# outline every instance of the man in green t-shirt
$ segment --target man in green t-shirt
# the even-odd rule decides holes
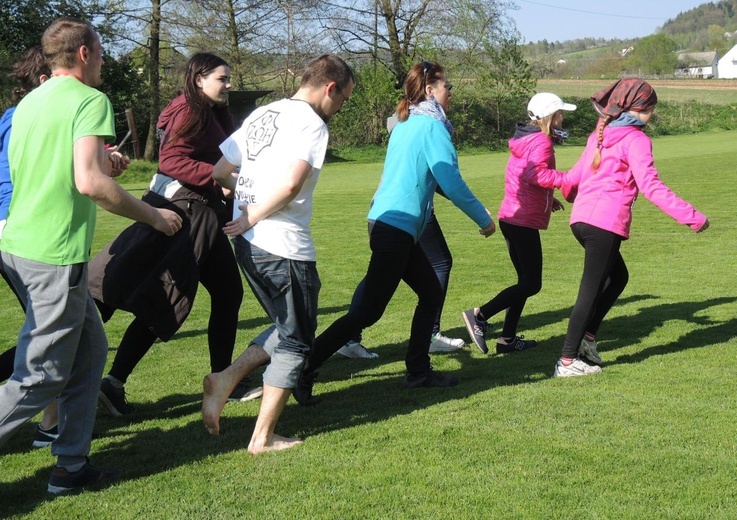
[[[9,150],[9,161],[14,192],[0,247],[3,267],[27,308],[27,317],[19,335],[13,375],[0,389],[0,446],[19,428],[58,395],[59,399],[59,436],[52,444],[52,453],[58,457],[47,488],[54,495],[120,477],[121,471],[95,468],[88,461],[99,386],[108,348],[105,334],[94,304],[87,291],[87,268],[95,225],[96,205],[119,215],[143,222],[170,236],[181,228],[181,218],[170,210],[156,209],[132,197],[112,179],[127,167],[127,162],[114,148],[106,151],[103,142],[114,138],[113,108],[105,95],[93,88],[101,84],[102,48],[98,35],[90,24],[68,17],[55,20],[45,31],[42,40],[44,54],[52,71],[52,77],[20,102],[14,114]]]

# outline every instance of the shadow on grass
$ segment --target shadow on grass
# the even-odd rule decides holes
[[[271,321],[267,316],[263,315],[258,317],[238,321],[238,329],[241,330],[256,328],[259,333],[272,325]],[[207,335],[207,329],[198,329],[179,332],[175,335],[173,339],[189,338]],[[340,306],[326,307],[320,309],[320,314],[328,314],[348,311],[349,304]],[[246,345],[243,345],[239,351],[239,345],[236,345],[235,351],[238,355]],[[259,307],[258,313],[262,312]]]
[[[550,378],[564,340],[564,333],[541,341],[539,347],[529,352],[501,356],[473,357],[468,349],[450,354],[461,363],[461,369],[452,371],[461,377],[460,386],[449,388],[406,390],[402,389],[403,364],[389,372],[362,374],[359,367],[366,368],[366,360],[349,360],[341,363],[329,362],[320,369],[321,375],[315,387],[315,395],[324,399],[301,423],[301,435],[317,435],[345,427],[381,421],[444,401],[462,399],[494,387],[526,384]],[[600,352],[638,344],[669,320],[685,321],[698,327],[670,343],[643,349],[635,354],[620,356],[604,365],[640,362],[650,357],[703,347],[726,341],[737,335],[737,318],[725,321],[716,321],[696,315],[712,307],[736,302],[737,298],[721,297],[698,302],[665,303],[642,307],[633,315],[621,316],[605,321],[601,331],[603,336],[609,336],[613,330],[618,336],[616,340],[606,342]],[[567,308],[522,317],[528,329],[566,320],[570,314]],[[401,362],[406,351],[407,342],[371,349],[380,354],[379,362]],[[349,379],[357,381],[349,390],[320,392],[320,382]],[[635,295],[620,299],[619,305],[641,302],[657,298],[650,295]],[[465,327],[445,330],[449,336],[466,337]],[[354,367],[360,370],[356,373],[349,373]],[[324,414],[318,408],[329,408]]]
[[[332,359],[322,367],[315,392],[323,401],[315,407],[302,408],[291,399],[280,418],[277,430],[282,435],[308,437],[365,424],[377,423],[446,401],[457,401],[495,387],[534,383],[550,377],[564,336],[560,334],[542,341],[537,349],[520,354],[482,357],[472,356],[470,348],[449,355],[461,365],[460,370],[452,370],[462,378],[459,386],[451,388],[404,390],[402,384],[407,343],[388,344],[372,349],[380,354],[379,360]],[[192,394],[170,394],[154,403],[138,405],[135,417],[117,418],[100,415],[95,428],[99,439],[93,442],[93,462],[102,467],[122,467],[126,472],[124,479],[130,480],[157,474],[228,452],[242,451],[244,457],[257,414],[258,406],[252,406],[253,415],[236,416],[226,413],[221,420],[222,435],[213,438],[205,432],[200,415],[202,393]],[[698,302],[667,303],[644,306],[633,315],[620,316],[605,321],[600,336],[617,337],[602,343],[604,353],[639,343],[668,321],[679,320],[698,326],[670,343],[645,348],[633,354],[621,355],[606,364],[638,363],[648,358],[711,345],[729,340],[737,332],[737,318],[719,321],[696,315],[712,307],[736,302],[736,297],[721,297]],[[31,476],[14,482],[0,484],[0,502],[9,505],[1,508],[15,515],[30,513],[50,499],[45,490],[52,464],[51,458],[48,468],[41,468]],[[523,316],[528,329],[562,321],[568,317],[568,308]],[[29,449],[33,426],[28,424],[3,448],[5,453],[19,453]],[[167,430],[156,426],[145,429],[146,422],[167,419],[185,420],[192,417],[187,423]],[[325,392],[323,382],[349,380],[354,383],[349,388]],[[620,300],[620,305],[655,299],[649,295],[635,295]],[[447,330],[449,335],[466,336],[465,327]],[[131,431],[128,426],[132,420],[145,428]]]

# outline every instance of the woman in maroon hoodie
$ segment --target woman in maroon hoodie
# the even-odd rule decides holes
[[[230,365],[235,341],[239,310],[243,294],[241,279],[230,244],[221,227],[230,219],[231,212],[223,191],[212,179],[213,166],[221,157],[219,146],[235,129],[227,104],[231,70],[226,62],[213,54],[197,53],[187,63],[183,93],[169,103],[160,116],[157,124],[161,140],[159,168],[142,200],[156,207],[169,207],[178,211],[183,218],[183,232],[171,237],[151,233],[146,226],[130,226],[102,250],[91,262],[91,292],[106,319],[119,307],[136,315],[123,337],[108,375],[101,382],[100,401],[113,415],[125,415],[135,410],[125,399],[124,385],[129,375],[158,337],[165,341],[172,337],[189,314],[199,281],[209,293],[211,302],[208,335],[211,370],[218,373]],[[244,388],[236,388],[236,392],[243,394]]]

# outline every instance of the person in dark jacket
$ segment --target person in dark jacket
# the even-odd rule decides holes
[[[185,232],[171,238],[155,235],[143,226],[130,226],[100,252],[92,261],[90,271],[90,289],[105,320],[110,318],[115,309],[124,309],[135,315],[118,348],[110,371],[100,384],[100,402],[115,416],[130,414],[135,410],[127,401],[124,388],[127,378],[157,338],[166,341],[174,335],[190,312],[200,282],[208,292],[211,300],[208,338],[211,370],[217,373],[230,365],[235,341],[239,309],[244,292],[231,246],[222,228],[231,213],[222,188],[212,179],[213,166],[222,155],[218,147],[235,129],[227,104],[231,86],[229,65],[214,54],[197,53],[187,63],[183,93],[170,102],[159,117],[158,126],[161,136],[159,168],[142,200],[156,207],[175,209],[183,218]],[[240,398],[247,390],[238,386],[232,396]]]

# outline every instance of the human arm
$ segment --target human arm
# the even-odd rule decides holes
[[[171,236],[181,228],[182,220],[176,213],[166,209],[157,209],[133,197],[119,185],[106,173],[107,163],[104,150],[102,137],[96,136],[84,136],[74,141],[74,179],[77,190],[83,195],[87,196],[104,209],[118,215],[150,225],[159,231]]]
[[[238,218],[227,223],[223,229],[225,233],[231,236],[241,235],[260,221],[265,219],[283,208],[293,200],[300,192],[305,181],[313,169],[307,161],[299,159],[292,162],[284,171],[275,173],[270,180],[272,188],[259,198],[261,202],[237,206],[243,212]]]
[[[189,105],[182,96],[174,100],[162,114],[159,124],[164,133],[159,151],[159,171],[185,184],[198,187],[211,187],[213,183],[212,178],[212,172],[213,166],[221,156],[218,146],[233,131],[232,122],[226,128],[223,118],[219,117],[214,108],[207,114],[205,127],[196,135],[184,138],[176,136],[178,130],[182,129],[189,111]]]
[[[216,183],[226,190],[230,192],[234,191],[236,184],[236,178],[235,173],[238,166],[231,164],[224,156],[213,166],[212,176]]]
[[[7,217],[12,193],[12,186],[8,156],[11,127],[10,123],[15,108],[11,108],[3,114],[0,120],[0,220],[4,221]]]
[[[481,235],[488,236],[493,233],[495,228],[489,212],[472,192],[460,174],[456,153],[449,136],[441,122],[434,123],[424,135],[423,147],[430,171],[437,182],[444,195],[479,226]]]
[[[590,159],[585,150],[571,169],[562,177],[560,189],[561,193],[567,202],[573,203],[576,197],[581,179],[585,166]]]
[[[537,186],[547,189],[560,188],[563,180],[564,172],[557,171],[555,168],[555,158],[552,140],[542,133],[538,133],[533,135],[534,141],[530,143],[530,151],[524,168],[521,177],[523,181],[530,185]]]
[[[655,167],[652,152],[652,143],[649,137],[642,132],[637,132],[627,146],[627,160],[636,184],[643,195],[662,211],[681,224],[686,225],[697,232],[707,229],[709,224],[706,216],[698,211],[689,203],[677,196],[659,177],[658,171]]]

